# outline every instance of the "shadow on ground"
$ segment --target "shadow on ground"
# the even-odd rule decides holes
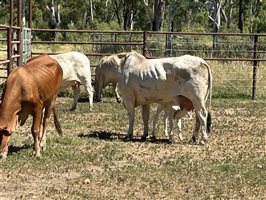
[[[112,132],[104,131],[92,131],[94,132],[82,133],[78,134],[78,137],[93,138],[97,138],[101,140],[118,140],[126,142],[142,142],[159,143],[163,143],[172,144],[170,143],[172,142],[167,139],[156,139],[148,138],[145,140],[138,136],[133,136],[130,140],[126,138],[124,134],[120,134]]]
[[[20,146],[16,146],[10,145],[8,148],[8,154],[11,154],[16,153],[22,150],[32,148],[32,146],[27,144]]]

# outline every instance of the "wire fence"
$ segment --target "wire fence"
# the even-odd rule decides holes
[[[71,51],[78,51],[87,55],[91,61],[92,65],[92,74],[94,77],[94,69],[102,56],[110,55],[116,53],[135,50],[149,58],[174,57],[189,54],[201,57],[208,61],[212,66],[214,77],[214,95],[218,96],[227,97],[240,96],[254,99],[266,97],[265,81],[264,80],[266,73],[265,63],[266,59],[266,34],[249,34],[227,33],[194,33],[172,32],[128,31],[130,32],[120,31],[75,30],[47,29],[32,29],[30,33],[31,35],[31,41],[27,40],[27,45],[31,44],[30,53],[32,56],[44,53],[55,54]],[[20,42],[11,41],[13,51],[19,48]],[[5,29],[0,29],[1,34]],[[28,52],[23,48],[23,53]],[[0,64],[5,61],[0,60]],[[4,68],[3,63],[0,67]],[[4,42],[2,39],[0,44]],[[6,45],[7,50],[9,45]],[[52,39],[55,34],[56,37]]]

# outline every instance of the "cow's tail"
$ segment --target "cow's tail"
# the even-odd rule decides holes
[[[211,109],[211,105],[212,91],[212,75],[210,67],[206,62],[205,65],[207,67],[208,73],[208,86],[205,98],[205,102],[207,102],[208,98],[209,100],[208,109]]]
[[[53,109],[54,119],[54,123],[57,131],[60,136],[64,135],[63,134],[61,126],[59,121],[58,118],[55,107],[54,105]]]
[[[209,97],[208,111],[207,120],[207,132],[208,134],[211,130],[211,112],[210,114],[211,106],[212,90],[212,75],[210,67],[206,62],[205,66],[207,67],[208,73],[208,87],[207,92],[205,97],[205,101],[206,103]]]

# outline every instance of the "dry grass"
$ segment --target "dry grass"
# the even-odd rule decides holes
[[[31,156],[32,148],[32,139],[30,133],[30,119],[24,127],[19,127],[11,137],[10,150],[7,161],[0,164],[0,199],[116,199],[265,199],[266,182],[265,137],[266,129],[265,125],[266,113],[266,101],[235,100],[229,99],[214,99],[212,107],[213,129],[208,142],[206,146],[190,145],[186,142],[190,138],[193,127],[194,121],[185,117],[183,124],[185,142],[180,142],[175,134],[175,143],[169,144],[163,135],[162,121],[159,125],[159,137],[157,142],[143,142],[139,140],[142,130],[142,123],[138,109],[137,118],[134,131],[136,138],[133,142],[124,142],[122,138],[126,133],[128,118],[125,110],[121,104],[117,104],[114,98],[104,98],[103,102],[94,104],[94,110],[89,113],[87,100],[82,97],[83,102],[79,102],[77,111],[73,112],[68,111],[73,100],[69,98],[59,98],[57,104],[64,135],[60,137],[55,134],[54,126],[50,122],[47,150],[42,154],[43,158],[38,160]]]

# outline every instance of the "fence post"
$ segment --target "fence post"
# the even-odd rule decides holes
[[[146,57],[147,55],[147,33],[145,30],[143,33],[143,56]]]
[[[10,0],[10,13],[9,20],[8,37],[8,59],[9,61],[7,70],[7,74],[9,75],[12,69],[13,60],[12,57],[12,47],[13,31],[13,4],[14,6],[13,0]]]
[[[17,35],[17,39],[19,42],[17,45],[17,54],[19,54],[19,57],[17,59],[17,66],[19,66],[23,64],[23,31],[22,12],[23,7],[22,3],[24,3],[20,0],[18,0],[18,12],[17,21],[19,28]],[[25,10],[25,7],[24,8]]]
[[[258,35],[254,35],[254,47],[253,60],[254,58],[253,63],[253,70],[252,85],[252,100],[255,100],[256,96],[256,80],[257,68],[258,64],[257,57],[257,52],[258,48],[257,45],[258,39]]]

